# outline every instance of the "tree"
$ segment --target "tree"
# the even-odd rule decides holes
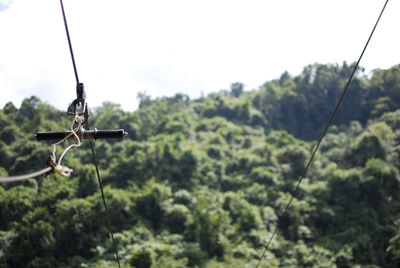
[[[244,89],[244,84],[239,82],[236,82],[231,84],[231,93],[234,97],[238,97],[243,93]]]

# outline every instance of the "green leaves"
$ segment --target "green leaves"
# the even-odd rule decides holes
[[[245,91],[242,83],[233,83],[230,90],[224,90],[193,101],[183,94],[153,99],[143,93],[139,94],[140,108],[134,112],[123,111],[119,105],[107,102],[93,111],[91,128],[123,128],[130,133],[124,140],[96,141],[96,149],[113,231],[122,265],[128,267],[232,267],[255,266],[275,228],[279,228],[260,267],[346,267],[369,265],[384,267],[399,266],[399,238],[397,222],[400,216],[400,129],[398,91],[399,65],[387,70],[377,70],[369,77],[357,74],[320,149],[287,213],[282,215],[318,137],[353,67],[345,64],[315,64],[305,67],[301,75],[293,76],[285,71],[279,79],[265,83],[259,90]],[[63,163],[74,170],[73,177],[65,178],[58,175],[0,187],[0,267],[109,267],[114,265],[113,246],[109,239],[103,206],[88,144],[84,141],[81,147],[69,151]],[[48,144],[36,142],[32,138],[36,130],[61,130],[69,128],[72,118],[31,96],[18,109],[10,102],[0,111],[0,175],[22,174],[43,167],[52,150]]]

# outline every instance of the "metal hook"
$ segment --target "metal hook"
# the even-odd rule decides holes
[[[89,117],[89,113],[85,99],[75,99],[70,105],[68,108],[67,113],[68,114],[74,116],[77,114],[84,117],[83,121],[82,119],[82,124],[83,124],[87,121]],[[78,111],[79,106],[81,107],[81,111]]]
[[[67,110],[67,114],[75,116],[77,115],[85,117],[84,118],[81,123],[83,124],[87,121],[89,117],[89,113],[86,102],[85,97],[84,87],[83,83],[79,83],[77,86],[77,99],[74,100],[69,106]],[[81,107],[80,111],[78,111],[79,106]],[[77,120],[76,123],[78,123]]]

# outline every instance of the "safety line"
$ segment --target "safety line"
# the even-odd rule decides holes
[[[79,79],[76,65],[73,51],[68,26],[64,9],[63,2],[64,1],[60,0],[61,7],[62,11],[65,28],[68,41],[69,48],[73,65],[73,67],[75,75],[77,86],[79,83]]]
[[[72,133],[68,136],[60,141],[52,145],[53,147],[52,157],[52,161],[54,161],[54,166],[50,166],[44,169],[28,174],[18,176],[2,177],[0,175],[0,183],[8,183],[22,181],[26,180],[46,174],[53,170],[54,172],[59,173],[64,176],[69,176],[72,171],[66,167],[61,167],[61,162],[66,153],[73,147],[77,147],[81,145],[81,144],[80,140],[75,131],[73,128],[73,126],[77,116],[76,116],[73,121],[71,127],[71,129]],[[55,163],[56,159],[56,145],[57,145],[65,141],[70,135],[75,135],[75,136],[78,141],[78,143],[69,145],[63,152],[60,157],[58,163]],[[78,125],[78,129],[80,126],[80,121]]]
[[[26,180],[43,175],[51,171],[52,169],[52,167],[47,167],[47,168],[28,174],[17,176],[4,177],[0,177],[0,183],[4,184],[14,182],[22,181]]]
[[[75,138],[78,142],[70,145],[66,148],[60,156],[60,157],[57,163],[59,165],[61,165],[61,162],[65,154],[73,147],[80,147],[81,145],[81,141],[76,132],[77,131],[80,129],[82,121],[78,115],[76,113],[70,128],[71,132],[71,133],[61,140],[51,145],[52,147],[53,145],[53,154],[52,152],[53,161],[57,162],[56,161],[56,146],[61,143],[67,140],[70,136],[74,136]],[[76,121],[78,121],[78,125],[76,129],[75,131],[73,127]]]
[[[305,168],[303,173],[298,181],[296,188],[292,194],[290,199],[281,217],[285,216],[289,208],[291,203],[300,187],[300,185],[307,172],[308,169],[311,164],[314,157],[329,127],[332,122],[335,115],[347,91],[351,81],[356,71],[370,41],[380,20],[389,0],[386,1],[375,24],[371,33],[353,70],[343,91],[325,127],[313,152],[310,159]],[[273,233],[266,246],[265,247],[261,257],[255,268],[258,268],[260,264],[264,258],[267,250],[268,250],[270,244],[276,233],[279,228],[279,223],[277,223]]]

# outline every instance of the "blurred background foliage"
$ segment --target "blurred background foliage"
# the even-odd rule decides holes
[[[300,75],[293,77],[286,72],[277,80],[267,82],[257,90],[245,91],[243,83],[233,83],[231,88],[194,100],[183,94],[153,99],[144,93],[139,93],[140,107],[134,112],[126,112],[117,104],[106,102],[92,111],[91,126],[100,129],[124,128],[130,135],[123,140],[96,140],[97,157],[103,177],[112,226],[123,267],[254,267],[276,225],[281,226],[260,267],[368,267],[400,267],[400,143],[400,65],[386,70],[377,70],[367,76],[361,71],[357,73],[330,129],[287,215],[282,213],[339,96],[354,65],[345,64],[308,65]],[[0,186],[0,267],[115,267],[112,244],[109,239],[102,202],[88,144],[84,142],[82,147],[72,149],[65,157],[65,164],[75,170],[73,176],[65,178],[58,175]],[[35,97],[24,100],[19,108],[9,101],[0,112],[0,174],[4,176],[22,174],[41,169],[52,150],[48,143],[35,142],[34,132],[69,129],[71,118]]]

